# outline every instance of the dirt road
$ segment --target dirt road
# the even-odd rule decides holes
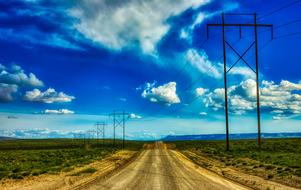
[[[123,169],[108,178],[99,180],[81,187],[79,189],[132,189],[142,190],[153,189],[162,189],[167,190],[188,189],[217,190],[221,189],[224,190],[233,189],[238,190],[246,188],[223,178],[214,173],[196,166],[192,162],[188,160],[180,153],[172,150],[166,149],[165,145],[159,142],[155,144],[153,149],[144,150],[136,160]]]

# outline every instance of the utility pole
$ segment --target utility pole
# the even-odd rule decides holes
[[[87,132],[88,134],[89,144],[93,144],[93,139],[95,139],[96,130],[88,130]]]
[[[112,113],[108,115],[113,117],[113,144],[115,147],[116,132],[116,128],[120,126],[123,128],[123,149],[125,146],[125,119],[129,117],[129,113],[126,113],[124,110],[120,112],[116,112],[114,109],[113,113]]]
[[[115,123],[116,125],[116,116],[115,111],[114,109],[113,116],[113,145],[115,148],[115,140],[116,134],[115,133],[116,127]]]
[[[271,39],[273,39],[273,24],[257,24],[257,13],[250,14],[222,13],[222,23],[207,24],[207,38],[209,38],[209,27],[222,27],[222,38],[223,48],[224,70],[224,78],[225,100],[225,109],[226,131],[226,149],[229,150],[229,130],[228,103],[227,80],[227,74],[238,62],[242,60],[256,75],[256,92],[257,114],[258,136],[258,143],[259,149],[261,146],[261,128],[260,107],[260,103],[259,80],[259,72],[258,49],[258,28],[266,27],[271,29]],[[225,31],[226,27],[239,27],[239,37],[242,38],[242,27],[254,27],[254,40],[248,48],[241,55],[227,40],[226,33]],[[253,23],[225,23],[225,15],[232,16],[253,16],[254,20]],[[244,57],[247,53],[255,44],[255,59],[256,69],[254,70],[247,62]],[[228,69],[227,65],[226,46],[228,47],[239,57],[235,63]]]
[[[123,149],[125,146],[125,111],[123,110],[122,118],[123,120],[122,124],[123,126]]]
[[[227,84],[227,75],[226,70],[227,72],[226,55],[225,31],[225,25],[224,27],[225,22],[224,18],[224,14],[222,14],[222,24],[223,42],[223,51],[224,69],[224,83],[225,95],[224,93],[225,99],[225,105],[226,127],[226,149],[229,150],[229,128],[228,111],[228,101]]]
[[[102,135],[102,139],[103,145],[104,147],[105,141],[104,143],[105,137],[105,126],[108,124],[104,122],[96,122],[95,127],[96,125],[97,137],[97,142],[99,145],[99,137],[101,133]]]
[[[97,123],[95,124],[96,128],[96,131],[97,135],[96,133],[97,137],[96,136],[97,139],[97,145],[99,145],[99,124]]]

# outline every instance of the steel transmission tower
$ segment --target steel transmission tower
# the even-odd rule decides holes
[[[238,62],[242,60],[256,75],[256,93],[257,113],[258,136],[258,146],[261,147],[261,131],[260,108],[260,99],[259,86],[259,82],[258,51],[258,28],[264,27],[271,29],[271,38],[273,39],[273,24],[257,24],[257,13],[251,14],[238,14],[232,13],[234,14],[228,13],[229,14],[222,13],[222,23],[215,23],[207,24],[207,38],[209,38],[209,27],[222,27],[222,41],[223,45],[224,75],[224,80],[225,100],[226,134],[226,147],[229,151],[229,132],[228,109],[228,100],[227,85],[228,87],[227,80],[227,74]],[[254,40],[245,51],[241,55],[228,41],[224,30],[229,27],[239,27],[239,35],[241,39],[242,33],[242,27],[249,27],[247,28],[254,27]],[[225,15],[238,16],[253,16],[254,22],[252,23],[225,23]],[[244,58],[247,53],[254,45],[255,47],[255,58],[256,66],[255,71],[248,63]],[[227,55],[226,46],[230,47],[230,48],[239,58],[232,65],[228,70],[227,65]]]

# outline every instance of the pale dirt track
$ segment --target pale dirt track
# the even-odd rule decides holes
[[[216,174],[202,168],[196,166],[190,161],[186,159],[183,155],[176,151],[166,149],[165,145],[161,143],[156,143],[155,148],[153,149],[144,150],[138,158],[126,167],[107,178],[101,179],[85,185],[79,188],[80,189],[122,189],[141,190],[156,189],[171,190],[186,189],[217,190],[221,189],[223,190],[236,189],[234,190],[248,189],[231,181],[229,181],[221,177]]]

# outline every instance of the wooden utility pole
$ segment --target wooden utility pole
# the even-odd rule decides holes
[[[113,144],[115,147],[116,132],[116,128],[120,126],[123,128],[123,149],[125,146],[125,126],[126,118],[130,117],[129,116],[129,113],[126,113],[124,110],[120,112],[116,112],[114,109],[113,113],[109,114],[109,115],[113,117]]]
[[[217,23],[207,24],[207,38],[209,38],[209,27],[222,27],[222,38],[223,48],[224,70],[224,79],[225,101],[225,109],[226,131],[226,149],[229,150],[229,125],[228,108],[228,104],[227,81],[227,74],[239,61],[243,61],[256,75],[256,92],[257,114],[258,136],[258,146],[261,147],[261,126],[260,109],[259,74],[258,48],[258,33],[257,29],[261,27],[267,27],[271,29],[271,38],[273,39],[273,24],[257,24],[257,13],[250,14],[222,13],[221,18],[222,16],[222,23]],[[254,42],[247,48],[243,54],[238,53],[238,52],[227,40],[225,31],[226,27],[239,27],[239,37],[242,38],[242,27],[254,27]],[[232,16],[253,16],[255,22],[251,23],[225,23],[225,15]],[[255,51],[256,69],[254,70],[247,62],[244,58],[246,54],[255,44]],[[228,69],[227,65],[226,46],[229,47],[239,57],[235,63]]]

